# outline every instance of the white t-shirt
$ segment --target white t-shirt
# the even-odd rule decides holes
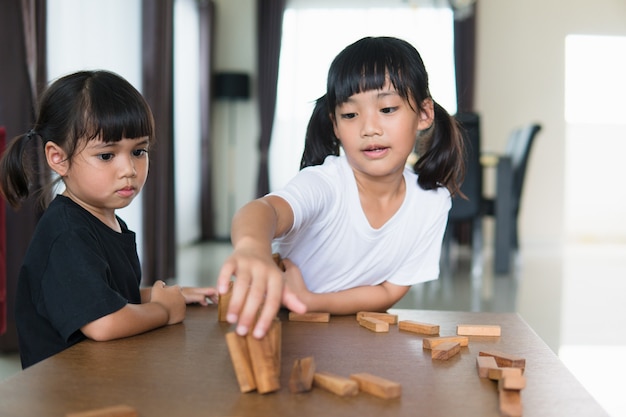
[[[319,293],[334,292],[360,286],[375,285],[388,281],[397,285],[410,285],[438,278],[441,246],[451,202],[449,191],[443,187],[428,192],[417,185],[417,174],[408,169],[404,170],[406,193],[404,201],[399,209],[382,227],[375,229],[370,225],[362,209],[353,172],[344,156],[328,156],[323,165],[308,167],[300,171],[282,190],[272,193],[286,200],[291,206],[294,216],[294,225],[285,235],[274,240],[273,250],[284,258],[288,258],[300,268],[307,287],[310,291]]]

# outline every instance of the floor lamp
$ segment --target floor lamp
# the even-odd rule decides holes
[[[236,137],[237,139],[235,104],[236,100],[244,100],[249,98],[250,94],[250,78],[248,74],[239,72],[223,72],[215,74],[215,98],[221,100],[227,101],[228,105],[228,155],[227,159],[228,167],[227,173],[228,177],[227,181],[228,187],[227,209],[228,223],[228,236],[230,233],[231,223],[235,208],[235,185]]]

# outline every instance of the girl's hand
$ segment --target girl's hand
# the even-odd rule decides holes
[[[150,302],[157,303],[163,306],[168,313],[169,317],[168,324],[174,324],[182,322],[185,319],[186,307],[185,299],[182,293],[181,289],[178,285],[168,286],[162,281],[156,281],[152,288],[151,293]]]
[[[253,336],[260,339],[265,335],[282,304],[293,311],[304,314],[306,307],[290,289],[285,286],[283,273],[276,264],[271,256],[260,256],[253,251],[235,250],[223,265],[217,280],[219,294],[225,294],[229,289],[229,283],[232,276],[236,277],[233,286],[227,314],[227,321],[231,323],[238,323],[236,330],[237,334],[242,335],[247,334],[249,329],[254,325]],[[261,310],[258,320],[254,323],[260,308]]]
[[[284,274],[286,290],[290,291],[294,295],[307,306],[307,310],[310,310],[310,305],[308,301],[314,294],[308,290],[305,283],[300,270],[295,264],[288,259],[283,259],[283,263],[285,267],[285,271]]]
[[[182,293],[184,297],[186,304],[198,303],[206,307],[209,303],[209,299],[213,304],[218,304],[218,296],[217,289],[212,287],[182,287]]]

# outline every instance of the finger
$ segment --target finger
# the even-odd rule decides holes
[[[307,309],[306,305],[290,290],[286,287],[283,293],[282,302],[287,308],[295,313],[302,314],[306,313]]]
[[[267,280],[263,277],[257,277],[251,282],[240,314],[236,331],[240,335],[245,335],[254,325],[257,320],[259,310],[265,300],[266,286]]]
[[[230,282],[233,275],[235,275],[235,265],[233,261],[227,260],[223,265],[219,273],[217,280],[217,289],[218,293],[222,294],[226,294],[229,290],[230,286]]]
[[[284,287],[283,274],[273,274],[268,281],[264,304],[254,329],[253,334],[254,338],[262,338],[270,327],[280,308],[283,288]]]
[[[250,285],[250,278],[248,274],[244,274],[242,273],[233,281],[226,319],[230,323],[235,323],[241,320],[239,316],[244,306]],[[245,335],[244,329],[240,329],[240,332],[244,332]]]

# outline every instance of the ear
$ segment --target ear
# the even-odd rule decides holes
[[[64,150],[59,146],[52,141],[48,141],[45,145],[45,154],[47,162],[51,169],[57,173],[61,177],[65,176],[69,168],[69,161]]]
[[[419,116],[420,120],[418,122],[418,126],[417,130],[420,131],[425,130],[431,127],[433,123],[434,119],[434,104],[432,98],[428,98],[423,100],[420,106],[419,111]]]
[[[335,136],[335,138],[337,138],[340,143],[341,141],[338,134],[337,124],[332,114],[330,115],[329,115],[331,122],[333,126],[333,132]]]

